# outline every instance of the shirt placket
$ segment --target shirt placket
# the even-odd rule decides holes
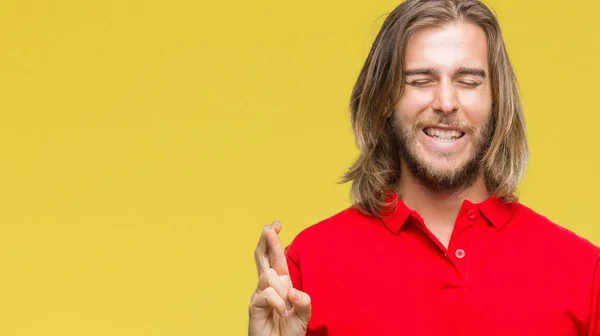
[[[458,215],[452,235],[448,246],[447,257],[453,264],[462,277],[465,287],[468,285],[469,277],[473,258],[478,251],[475,251],[474,236],[477,229],[477,223],[482,220],[481,215],[475,205],[461,210]]]
[[[468,301],[470,282],[470,278],[473,262],[478,256],[476,255],[481,251],[476,251],[478,234],[482,226],[477,222],[483,220],[476,206],[472,205],[461,209],[457,217],[452,235],[449,242],[446,258],[449,263],[451,263],[461,278],[461,285],[443,290],[440,294],[440,302],[451,308],[448,312],[448,316],[449,320],[447,325],[452,335],[461,336],[470,335],[468,319],[469,313],[469,306]]]

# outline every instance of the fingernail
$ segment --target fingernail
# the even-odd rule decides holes
[[[295,302],[299,302],[300,300],[300,294],[297,290],[293,289],[292,288],[294,300]]]

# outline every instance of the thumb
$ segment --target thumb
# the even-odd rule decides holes
[[[293,305],[296,315],[307,325],[309,321],[311,316],[311,300],[308,294],[293,288],[288,291],[288,298]]]

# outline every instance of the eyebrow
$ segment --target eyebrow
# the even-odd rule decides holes
[[[460,75],[472,75],[480,77],[484,79],[488,78],[486,73],[483,69],[477,68],[468,68],[462,67],[457,69],[456,73]]]
[[[474,68],[460,67],[454,72],[458,75],[472,75],[480,77],[484,79],[488,78],[486,72],[482,69],[478,68]],[[404,72],[404,76],[423,75],[439,75],[439,71],[434,68],[419,68],[415,69],[409,69]]]
[[[435,75],[439,74],[439,70],[432,68],[418,68],[416,69],[408,69],[404,71],[405,76],[422,75]]]

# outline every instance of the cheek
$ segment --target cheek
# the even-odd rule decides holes
[[[397,110],[402,116],[406,120],[410,121],[414,121],[419,113],[427,109],[430,104],[432,100],[432,94],[426,90],[411,90],[409,87],[404,93],[397,106]]]
[[[491,95],[485,94],[481,92],[471,91],[461,93],[459,98],[461,107],[463,109],[465,116],[470,124],[477,128],[484,124],[488,119],[490,115],[491,111]]]

